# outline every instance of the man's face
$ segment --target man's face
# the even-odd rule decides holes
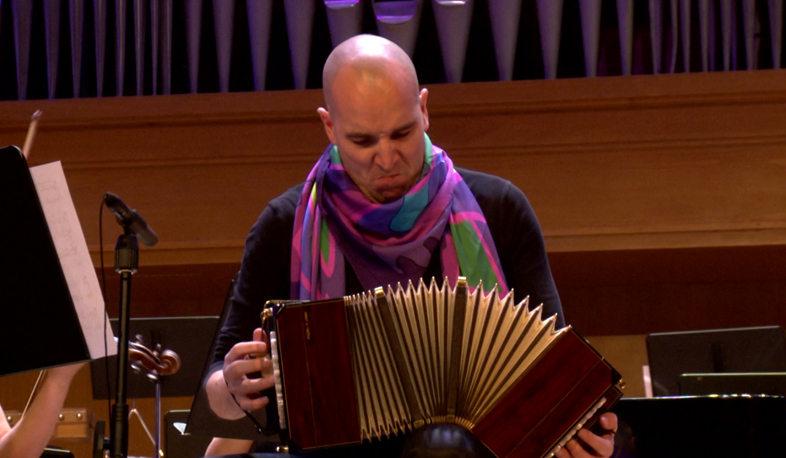
[[[402,85],[389,82],[349,82],[345,80],[334,85],[333,106],[330,113],[320,107],[319,112],[330,141],[337,145],[346,172],[370,201],[378,203],[390,202],[403,196],[417,181],[420,175],[425,155],[425,144],[424,133],[428,128],[428,116],[426,106],[428,91],[424,89],[416,96]]]

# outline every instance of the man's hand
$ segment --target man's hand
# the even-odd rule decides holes
[[[252,341],[239,343],[233,346],[225,357],[222,371],[225,384],[231,395],[240,408],[247,411],[252,411],[260,409],[267,405],[269,401],[267,397],[260,396],[259,393],[274,386],[274,377],[270,375],[259,377],[260,373],[272,374],[271,370],[272,364],[268,356],[268,345],[260,327],[254,330]]]
[[[618,426],[617,416],[613,413],[604,413],[599,419],[600,426],[608,432],[599,436],[586,429],[579,430],[577,437],[586,444],[587,448],[592,449],[593,452],[587,451],[575,438],[570,440],[565,446],[556,453],[556,458],[580,458],[603,457],[611,457],[614,451],[614,439]]]

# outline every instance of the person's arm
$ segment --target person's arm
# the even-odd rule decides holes
[[[75,375],[85,364],[63,366],[48,370],[45,378],[31,405],[21,420],[12,428],[8,429],[2,434],[3,427],[0,422],[0,458],[39,458],[54,433],[57,422],[72,380]]]
[[[288,299],[290,286],[290,265],[294,212],[300,187],[292,189],[269,204],[249,233],[240,270],[221,331],[217,341],[211,371],[204,382],[210,407],[219,417],[230,420],[241,418],[244,414],[238,405],[249,412],[262,408],[269,402],[267,396],[259,397],[259,393],[274,386],[274,377],[256,378],[255,372],[271,367],[269,360],[248,358],[254,354],[266,354],[267,347],[255,329],[261,325],[260,314],[266,301],[276,299]]]
[[[0,406],[0,443],[2,443],[2,439],[5,434],[11,429],[6,417],[5,413],[3,410],[1,404]]]
[[[486,175],[473,172],[465,172],[467,180],[483,211],[493,237],[509,287],[515,290],[517,302],[526,296],[530,297],[530,308],[543,304],[543,319],[556,314],[556,327],[560,328],[566,325],[558,292],[551,273],[541,228],[535,213],[523,192],[509,182]],[[587,450],[575,438],[569,441],[557,454],[557,458],[585,458],[593,456],[610,457],[614,450],[614,438],[617,428],[617,418],[614,413],[608,412],[600,417],[600,426],[608,432],[598,435],[587,429],[581,429],[576,436],[586,445]],[[594,454],[586,451],[592,449]]]
[[[556,314],[556,328],[562,328],[565,324],[560,298],[550,268],[541,227],[534,211],[524,193],[510,182],[497,177],[472,171],[462,170],[462,175],[476,198],[486,220],[494,242],[508,286],[513,289],[516,302],[530,296],[529,307],[534,308],[542,304],[543,319]]]
[[[556,324],[557,329],[566,325],[559,296],[551,273],[541,228],[534,211],[521,191],[511,184],[506,191],[506,202],[502,207],[513,211],[519,217],[506,219],[512,230],[506,233],[507,239],[504,243],[505,247],[500,255],[506,259],[503,264],[507,264],[513,275],[509,280],[510,286],[530,296],[530,307],[542,304],[544,319],[553,315],[557,317]],[[616,433],[618,420],[614,413],[608,412],[600,416],[600,425],[606,433],[598,435],[583,427],[577,434],[577,438],[572,439],[555,455],[560,458],[610,457],[614,451],[614,437]]]
[[[240,439],[217,438],[213,438],[207,448],[205,453],[205,457],[221,456],[239,454],[245,454],[250,452],[253,445],[253,441]]]
[[[500,206],[518,217],[506,217],[506,223],[511,230],[503,233],[505,238],[501,255],[503,265],[513,274],[509,278],[509,286],[514,287],[519,294],[523,293],[530,296],[530,307],[542,305],[544,319],[556,314],[556,324],[557,329],[566,325],[558,292],[551,273],[541,228],[534,211],[522,191],[511,184],[506,188],[505,197],[506,204]],[[614,413],[608,412],[599,417],[600,426],[608,432],[598,435],[585,428],[580,429],[576,438],[572,439],[555,455],[559,458],[575,458],[610,457],[614,451],[614,437],[616,433],[618,420]]]

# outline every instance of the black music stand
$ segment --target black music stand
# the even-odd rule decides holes
[[[0,376],[80,362],[114,353],[115,348],[109,346],[112,336],[105,332],[106,313],[95,313],[103,308],[103,299],[62,170],[57,163],[46,164],[34,175],[18,146],[0,147],[0,214],[4,215],[0,228],[0,264],[4,267],[0,283],[0,347],[4,350],[0,356]],[[74,457],[67,449],[46,448],[41,457]]]
[[[682,396],[676,397],[641,398],[622,398],[612,409],[618,416],[617,451],[615,455],[620,458],[689,458],[702,457],[725,458],[752,458],[786,456],[786,444],[783,440],[786,434],[786,398],[775,396]]]
[[[718,329],[698,331],[649,334],[646,338],[650,373],[654,396],[675,396],[680,394],[678,382],[681,375],[688,373],[717,373],[786,372],[786,334],[781,326],[766,326],[742,328]]]
[[[165,443],[165,449],[164,456],[167,458],[191,458],[204,456],[206,450],[213,437],[194,435],[187,435],[183,434],[190,413],[189,410],[170,410],[165,415],[165,427],[164,431]]]
[[[717,373],[681,374],[679,380],[679,387],[680,395],[686,395],[690,396],[736,394],[786,396],[786,372],[749,372],[743,373],[735,372],[733,373]]]
[[[135,340],[136,336],[141,336],[144,345],[152,350],[157,345],[175,352],[181,360],[180,369],[174,374],[161,377],[161,396],[166,397],[192,396],[197,392],[205,358],[211,348],[212,338],[220,317],[212,316],[194,317],[131,318],[129,325],[129,340]],[[94,399],[111,399],[115,392],[117,356],[90,363]],[[137,399],[155,397],[155,384],[143,373],[130,372],[127,382],[128,397]],[[117,331],[118,319],[110,319],[111,327]],[[106,378],[107,365],[109,365],[109,387]]]
[[[0,277],[0,339],[0,376],[90,360],[90,355],[70,291],[27,163],[18,147],[8,146],[0,150],[0,214],[4,215],[0,227],[0,263],[3,267],[3,273]]]
[[[155,397],[155,436],[153,440],[157,456],[161,449],[162,425],[161,398],[165,396],[192,396],[197,390],[204,353],[210,348],[212,335],[218,322],[218,317],[179,317],[175,318],[146,318],[128,319],[128,338],[141,359],[129,357],[128,362],[130,367],[140,369],[130,373],[124,380],[126,397],[136,398]],[[91,375],[94,399],[110,399],[117,387],[112,383],[118,381],[109,375],[117,373],[118,356],[91,363]],[[161,355],[169,353],[165,358],[179,360],[179,366],[176,372],[167,375],[159,372],[164,372]],[[94,447],[94,454],[104,448],[103,423],[98,423]],[[120,325],[119,319],[112,319],[111,324],[114,329],[118,329]],[[152,372],[148,367],[151,361],[153,368]]]

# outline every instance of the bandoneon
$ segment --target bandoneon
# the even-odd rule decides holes
[[[622,396],[620,375],[570,326],[555,330],[555,316],[542,318],[540,306],[530,310],[526,299],[515,305],[512,292],[500,298],[495,288],[485,294],[482,284],[470,292],[465,279],[460,277],[454,289],[447,282],[390,287],[334,300],[268,302],[261,317],[270,341],[270,351],[276,382],[276,394],[281,435],[291,448],[304,450],[350,444],[393,436],[429,423],[455,423],[471,431],[497,457],[542,457],[552,455],[582,427],[588,425]]]

